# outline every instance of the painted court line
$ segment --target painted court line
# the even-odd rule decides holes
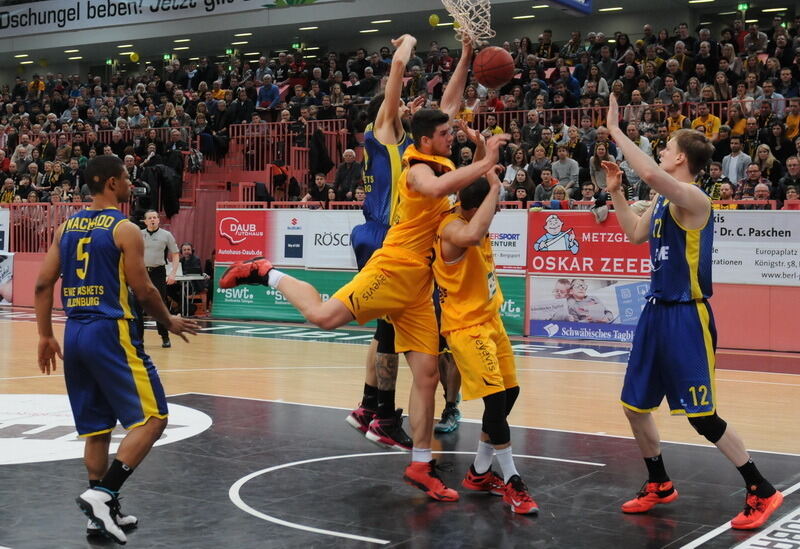
[[[182,394],[189,395],[197,395],[246,400],[294,405],[346,411],[352,411],[352,408],[347,407],[312,404],[272,399],[266,399],[251,397],[244,397],[202,392],[192,391]],[[591,432],[552,428],[519,425],[509,424],[510,427],[522,429],[548,431],[611,438],[633,440],[633,436],[615,435],[599,432]],[[800,457],[800,454],[754,449],[747,449],[752,452],[784,456]],[[693,443],[662,440],[662,443],[709,448],[714,448],[714,446],[709,444]],[[480,424],[481,420],[463,418],[459,421],[476,424]]]
[[[687,544],[682,546],[680,549],[694,549],[700,546],[710,540],[731,529],[730,520],[709,532]],[[792,486],[782,491],[785,497],[800,489],[800,481]],[[773,525],[769,530],[762,532],[758,537],[774,529],[780,525]],[[747,547],[751,540],[747,540],[742,544],[741,544],[736,547]],[[785,514],[780,518],[783,518],[798,510],[796,509]],[[779,519],[772,518],[772,521],[778,521]],[[756,538],[750,538],[753,540]]]
[[[282,464],[257,471],[243,477],[234,483],[229,490],[229,498],[238,508],[253,516],[269,522],[290,528],[330,536],[376,544],[385,545],[391,541],[330,530],[322,529],[288,521],[260,512],[243,501],[240,494],[241,488],[248,482],[256,477],[287,468],[313,463],[345,459],[384,456],[408,456],[406,452],[394,451],[390,452],[374,452],[321,457]],[[513,454],[517,458],[522,458],[557,461],[601,467],[606,464],[540,456]],[[476,452],[462,451],[434,451],[433,454],[464,455],[474,455]]]
[[[754,549],[766,547],[778,547],[782,542],[787,547],[797,547],[797,542],[795,541],[797,534],[798,517],[800,517],[800,507],[797,507],[779,519],[777,519],[773,525],[764,530],[760,531],[755,535],[733,548],[736,549]],[[780,541],[771,536],[772,533],[783,529],[791,531],[786,538],[781,539]],[[787,517],[792,524],[791,528],[786,526],[786,521]]]

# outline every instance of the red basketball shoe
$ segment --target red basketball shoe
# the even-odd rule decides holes
[[[665,504],[673,501],[678,498],[678,493],[675,489],[671,480],[664,483],[646,482],[636,497],[624,503],[621,507],[622,511],[626,513],[643,513],[648,511],[658,504]]]
[[[259,284],[266,285],[264,278],[273,267],[270,261],[262,257],[235,263],[227,268],[219,280],[218,284],[220,288],[226,289],[235,287],[242,284]]]
[[[784,496],[780,491],[776,491],[773,495],[767,498],[761,498],[754,494],[747,494],[744,510],[731,520],[731,527],[734,529],[744,530],[760,528],[768,519],[771,515],[783,502]]]

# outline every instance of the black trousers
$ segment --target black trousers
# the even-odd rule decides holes
[[[166,283],[166,266],[160,266],[162,267],[148,268],[148,274],[151,281],[158,291],[161,297],[162,301],[165,301],[167,284]],[[136,320],[140,334],[144,335],[144,312],[138,300],[136,300],[135,305],[137,316]],[[168,337],[169,332],[163,324],[157,322],[157,331],[162,338]]]

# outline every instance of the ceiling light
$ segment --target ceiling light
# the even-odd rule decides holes
[[[286,53],[289,51],[285,49],[280,49],[282,50],[275,50],[276,53]]]
[[[385,19],[381,20],[376,20],[369,22],[372,24],[384,24],[392,22],[392,20],[390,19]]]
[[[717,15],[733,15],[739,13],[736,11],[729,11],[725,12],[721,12]]]
[[[151,61],[145,61],[145,64],[151,64]]]
[[[81,56],[71,56],[73,57],[68,57],[68,60],[80,60],[84,58]]]
[[[190,60],[188,61],[199,61],[199,57],[192,57],[188,59]]]
[[[519,15],[521,16],[516,16],[512,17],[512,19],[517,20],[526,19],[530,19],[535,18],[535,15]]]
[[[691,4],[709,3],[715,1],[713,0],[689,0],[688,3]]]
[[[623,7],[622,7],[616,6],[618,7],[612,7],[599,9],[598,11],[600,12],[604,12],[621,11],[623,10]]]
[[[184,50],[188,50],[189,48],[188,46],[185,46],[181,47],[174,47],[173,50],[178,51]]]
[[[609,39],[605,42],[612,43],[616,43],[616,40],[614,39]]]
[[[33,64],[35,62],[31,60],[27,60],[29,61],[24,61],[20,62],[20,66],[21,65]]]
[[[537,9],[548,8],[549,6],[550,5],[542,4],[538,4],[540,5],[536,5],[532,6],[532,9]]]
[[[249,43],[248,41],[238,41],[236,42],[232,42],[231,45],[245,45]]]
[[[455,24],[452,22],[445,22],[443,23],[439,23],[435,26],[440,27],[452,26]]]
[[[24,58],[29,56],[29,54],[18,54],[13,57],[17,58]]]
[[[175,39],[174,42],[177,43],[181,43],[190,42],[191,40],[192,39],[185,38],[183,39]]]
[[[320,27],[316,26],[308,26],[306,27],[300,27],[299,30],[301,31],[316,30]]]
[[[744,21],[747,24],[754,23],[758,23],[758,19],[748,19]]]
[[[118,55],[130,55],[134,53],[133,51],[127,51],[123,52],[119,52]]]
[[[133,47],[133,44],[122,44],[115,47],[120,48],[126,48]]]
[[[239,33],[233,35],[236,37],[241,37],[252,36],[253,33],[251,32],[242,32],[244,33]]]
[[[379,29],[365,29],[363,30],[358,31],[363,34],[379,32]]]
[[[701,22],[698,24],[703,25],[710,25],[713,23],[710,21],[703,21],[705,22]]]
[[[316,57],[318,56],[314,55],[304,55],[305,59],[317,58]]]
[[[320,49],[320,47],[307,47],[306,46],[305,51],[315,51]]]
[[[772,8],[762,9],[762,12],[766,13],[771,12],[776,12],[785,11],[789,8],[783,7],[781,8]]]
[[[242,55],[249,56],[261,55],[260,52],[248,52],[250,53],[245,53]]]
[[[71,49],[67,50],[64,50],[64,53],[78,53],[79,51],[79,49]]]

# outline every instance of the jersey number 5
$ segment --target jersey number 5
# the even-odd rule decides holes
[[[83,262],[82,267],[76,267],[76,273],[81,280],[85,279],[88,270],[89,256],[88,246],[91,241],[91,237],[86,237],[78,240],[76,251],[76,258],[78,262]]]

